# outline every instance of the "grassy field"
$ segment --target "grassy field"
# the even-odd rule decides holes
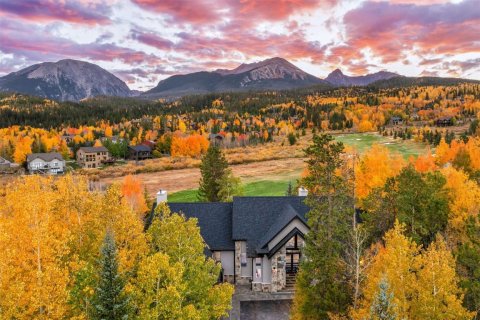
[[[357,152],[362,153],[366,151],[374,144],[378,144],[386,147],[393,153],[398,153],[407,159],[411,156],[417,156],[424,153],[426,149],[426,145],[412,141],[405,141],[401,139],[393,139],[390,137],[385,137],[378,134],[370,133],[359,133],[355,134],[336,135],[335,139],[344,143],[345,145],[350,146],[357,150]]]
[[[247,183],[243,186],[244,190],[243,196],[280,196],[285,195],[286,189],[287,191],[289,181],[287,180],[269,181],[271,180],[262,180],[264,181],[259,181]],[[197,201],[197,190],[187,190],[174,193],[168,197],[168,202],[193,202]],[[293,186],[295,186],[296,181],[291,181]]]
[[[341,141],[346,145],[353,148],[360,154],[365,152],[374,144],[382,145],[389,149],[392,153],[400,153],[406,160],[411,156],[417,156],[425,152],[427,145],[410,141],[404,141],[400,139],[395,140],[390,137],[386,137],[373,133],[359,133],[355,134],[342,134],[334,136],[337,141]],[[297,178],[292,177],[292,171],[284,174],[279,172],[274,180],[264,176],[263,177],[257,172],[255,176],[263,180],[257,181],[250,176],[244,183],[244,196],[280,196],[284,195],[287,189],[290,180],[294,186]],[[192,202],[197,201],[197,189],[190,189],[172,193],[169,197],[169,202]],[[298,174],[303,170],[299,167],[295,170]],[[299,161],[297,165],[302,166],[304,163]],[[279,163],[283,160],[274,161]]]

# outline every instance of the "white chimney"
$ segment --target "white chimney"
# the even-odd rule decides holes
[[[165,190],[159,190],[156,195],[156,203],[158,204],[163,202],[167,202],[167,191]]]
[[[308,190],[302,186],[303,187],[299,187],[298,190],[298,196],[303,197],[309,196],[308,195]]]

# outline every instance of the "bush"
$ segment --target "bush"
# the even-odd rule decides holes
[[[288,136],[288,138],[290,145],[294,145],[295,144],[297,140],[296,136],[292,133],[291,132]]]

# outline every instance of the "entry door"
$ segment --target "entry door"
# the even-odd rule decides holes
[[[298,268],[300,259],[300,252],[298,251],[290,251],[292,252],[287,252],[286,257],[286,272],[289,274],[295,274],[298,272]]]

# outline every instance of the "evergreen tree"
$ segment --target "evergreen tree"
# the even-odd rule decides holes
[[[112,320],[128,319],[128,308],[129,300],[124,291],[124,282],[118,272],[117,249],[115,243],[114,237],[111,231],[107,231],[101,251],[100,266],[101,270],[98,284],[95,290],[92,317],[93,319]]]
[[[418,243],[427,246],[435,237],[436,233],[444,231],[446,227],[449,213],[448,194],[444,187],[446,180],[440,172],[436,172],[423,174],[416,171],[413,166],[409,165],[403,169],[397,177],[388,179],[384,187],[371,192],[364,202],[366,210],[363,216],[365,223],[369,229],[373,242],[381,239],[386,231],[393,227],[395,218],[406,225],[406,235],[412,238]]]
[[[291,181],[290,180],[285,194],[287,196],[294,196],[295,194]]]
[[[297,139],[294,133],[289,133],[288,138],[289,143],[290,145],[294,145],[296,143]]]
[[[351,295],[348,281],[345,258],[349,231],[353,223],[351,214],[353,205],[348,183],[348,179],[344,175],[338,174],[338,170],[346,168],[343,156],[344,145],[340,142],[334,143],[331,135],[313,136],[313,144],[305,150],[309,175],[303,179],[302,184],[310,191],[305,203],[311,208],[307,216],[310,230],[305,239],[305,247],[303,252],[306,257],[301,264],[296,284],[296,293],[293,305],[293,319],[328,319],[328,314],[340,314],[345,313],[351,300]]]
[[[457,272],[460,278],[460,285],[465,292],[464,305],[469,311],[476,311],[480,310],[480,225],[479,220],[480,216],[475,217],[471,217],[467,220],[466,229],[466,235],[467,237],[463,243],[454,251],[457,259]]]
[[[216,202],[221,201],[220,193],[222,188],[221,183],[227,173],[228,165],[227,161],[221,150],[215,145],[211,144],[202,159],[201,166],[200,164],[201,178],[199,184],[198,197],[200,201]]]
[[[389,285],[387,279],[383,278],[379,285],[379,291],[372,304],[371,309],[371,320],[394,320],[397,318],[394,309],[393,297],[393,293],[389,292]]]

